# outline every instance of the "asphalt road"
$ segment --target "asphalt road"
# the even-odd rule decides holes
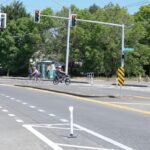
[[[0,128],[1,132],[0,137],[0,150],[48,150],[53,149],[57,150],[61,149],[68,150],[80,150],[82,149],[95,150],[149,150],[150,136],[150,99],[149,92],[140,91],[139,92],[128,90],[128,95],[122,98],[100,97],[82,97],[74,96],[35,89],[4,85],[0,84]],[[69,106],[74,106],[74,132],[73,137],[70,137],[70,115]]]

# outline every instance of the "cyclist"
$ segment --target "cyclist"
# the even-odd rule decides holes
[[[64,71],[63,71],[61,66],[57,66],[59,67],[56,67],[56,72],[55,70],[56,75],[59,79],[63,80],[63,79],[66,75]]]

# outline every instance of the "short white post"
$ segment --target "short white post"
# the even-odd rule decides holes
[[[73,108],[74,110],[73,106],[71,106],[69,107],[70,115],[70,137],[73,137]]]
[[[120,97],[122,97],[122,86],[120,86]]]
[[[91,76],[91,85],[95,84],[94,83],[94,73],[92,71]]]
[[[118,87],[118,76],[116,79],[116,87]]]

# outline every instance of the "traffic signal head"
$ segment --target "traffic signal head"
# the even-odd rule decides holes
[[[37,23],[41,22],[40,21],[40,11],[39,10],[35,10],[35,16],[34,21]]]
[[[77,14],[76,16],[76,14],[72,14],[72,19],[71,17],[72,21],[72,27],[76,25]]]
[[[0,28],[6,28],[6,22],[7,16],[6,18],[6,13],[0,13]]]
[[[125,55],[123,53],[121,57],[122,57],[123,60],[125,57]]]

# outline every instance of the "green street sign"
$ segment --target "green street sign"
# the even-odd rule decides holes
[[[134,51],[134,48],[124,48],[124,51]]]

